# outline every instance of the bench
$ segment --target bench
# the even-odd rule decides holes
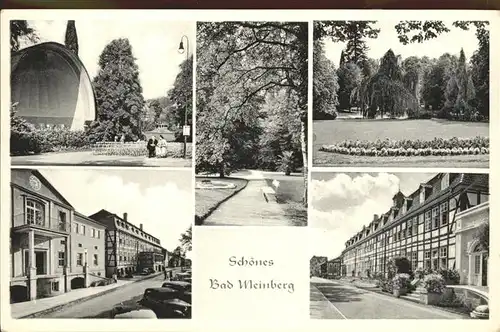
[[[263,187],[262,190],[263,195],[267,202],[272,198],[275,202],[276,200],[276,194],[275,190],[270,187]]]

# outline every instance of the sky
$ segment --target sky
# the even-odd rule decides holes
[[[345,242],[362,229],[363,225],[368,225],[373,219],[374,214],[380,215],[388,211],[392,204],[392,198],[400,189],[405,196],[412,193],[418,188],[420,184],[427,181],[437,174],[429,173],[312,173],[312,179],[310,189],[312,197],[311,210],[309,214],[310,232],[310,255],[325,256],[332,259],[340,255],[345,246]]]
[[[378,21],[373,27],[381,30],[377,39],[366,39],[369,49],[367,54],[369,58],[380,59],[391,48],[396,55],[401,55],[403,59],[412,56],[427,56],[431,58],[437,58],[444,53],[459,54],[462,47],[468,61],[478,46],[478,42],[475,33],[475,28],[471,28],[468,32],[451,26],[453,21],[443,21],[447,27],[451,27],[450,32],[440,34],[437,38],[425,41],[422,43],[414,43],[406,45],[400,43],[394,27],[400,20],[386,20],[382,21]],[[336,68],[338,69],[341,53],[347,43],[335,43],[330,40],[325,40],[325,56],[334,62]]]
[[[74,169],[41,169],[39,170],[68,201],[74,207],[76,211],[88,216],[105,209],[119,216],[128,213],[128,221],[137,226],[142,223],[145,231],[159,239],[163,247],[171,252],[179,245],[180,234],[189,228],[193,220],[193,214],[192,175],[190,170],[183,171],[167,170],[100,170],[86,169],[82,170]]]
[[[79,47],[79,56],[93,80],[98,71],[98,59],[105,46],[114,39],[123,38],[128,38],[132,46],[132,51],[140,71],[139,76],[145,99],[165,96],[167,91],[172,87],[179,70],[179,66],[186,58],[186,53],[180,54],[178,49],[182,35],[186,35],[190,42],[190,56],[193,52],[195,39],[194,32],[195,27],[194,22],[150,21],[101,20],[103,21],[75,20]],[[46,42],[50,41],[64,44],[67,20],[53,21],[28,21],[29,26],[36,30],[41,42]]]

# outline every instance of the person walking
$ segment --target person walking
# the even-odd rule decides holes
[[[164,280],[167,280],[167,271],[168,270],[164,269]]]

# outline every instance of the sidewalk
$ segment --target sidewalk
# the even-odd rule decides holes
[[[310,284],[310,319],[346,319],[346,317],[337,310],[334,306],[314,285]]]
[[[119,288],[129,285],[129,284],[158,276],[163,273],[157,273],[145,276],[134,276],[134,278],[129,280],[118,280],[117,283],[111,284],[106,286],[92,287],[77,289],[71,291],[57,296],[30,301],[10,304],[11,310],[11,317],[15,319],[20,318],[28,318],[28,317],[56,310],[62,306],[66,306],[72,304],[85,301],[98,296],[114,291]]]

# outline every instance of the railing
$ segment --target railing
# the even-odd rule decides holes
[[[46,217],[39,218],[35,218],[31,220],[28,220],[27,215],[28,214],[23,213],[13,216],[13,227],[18,227],[22,226],[29,225],[48,230],[69,233],[70,229],[70,224],[67,222],[62,222],[56,218],[44,218]]]

